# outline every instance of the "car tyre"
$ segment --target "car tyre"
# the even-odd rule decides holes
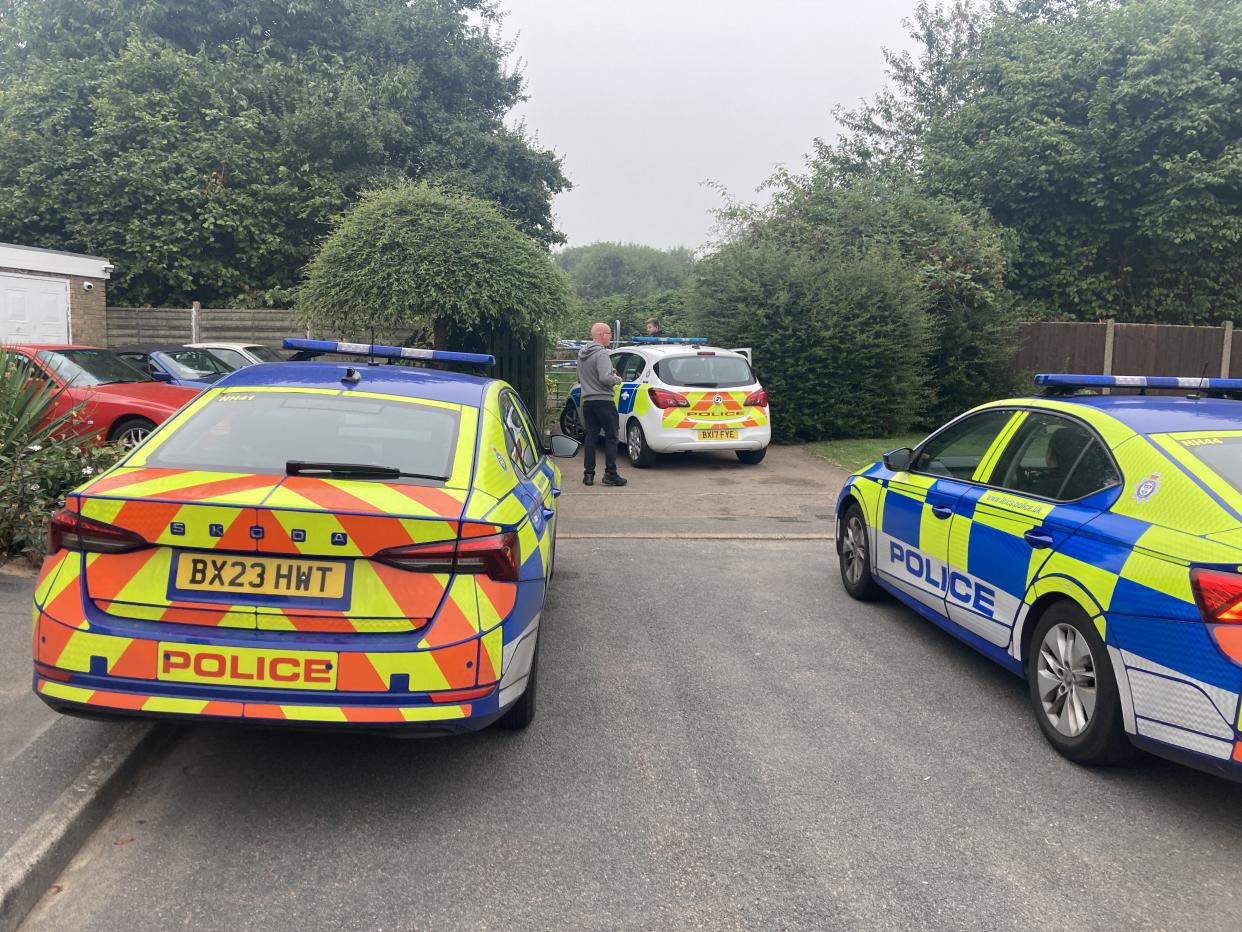
[[[1120,696],[1107,650],[1092,621],[1077,605],[1063,600],[1052,605],[1041,615],[1033,632],[1027,666],[1029,694],[1037,721],[1047,740],[1059,754],[1076,763],[1088,766],[1115,766],[1129,762],[1134,757],[1134,749],[1125,732]]]
[[[766,456],[767,446],[758,450],[739,450],[735,451],[735,455],[740,462],[747,465],[756,465],[762,462]]]
[[[535,718],[537,702],[537,679],[539,652],[539,646],[537,642],[526,687],[521,696],[496,722],[496,727],[502,730],[516,731],[527,728]]]
[[[643,430],[637,419],[631,419],[628,424],[626,432],[627,450],[632,465],[637,468],[648,468],[655,463],[656,455],[647,444]]]
[[[125,449],[132,449],[144,440],[156,426],[151,420],[141,417],[127,417],[118,421],[109,432],[108,441],[121,444]]]
[[[842,584],[851,597],[860,601],[876,601],[885,593],[873,577],[869,532],[861,507],[856,503],[851,503],[846,509],[841,521],[841,533],[837,544]]]
[[[561,432],[566,435],[581,442],[585,439],[585,433],[579,409],[572,401],[568,401],[561,413],[560,420]]]

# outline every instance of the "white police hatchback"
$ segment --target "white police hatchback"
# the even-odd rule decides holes
[[[706,346],[702,338],[635,338],[634,343],[611,350],[612,366],[623,381],[613,390],[620,420],[619,429],[632,464],[640,469],[653,465],[658,454],[694,451],[731,451],[745,464],[761,463],[771,439],[768,397],[743,352]],[[583,438],[580,385],[575,382],[561,415],[561,430],[572,438]]]

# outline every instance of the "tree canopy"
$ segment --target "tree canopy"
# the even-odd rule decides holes
[[[978,205],[1017,235],[1010,285],[1030,311],[1049,316],[1177,323],[1215,322],[1242,312],[1242,20],[1236,0],[998,0],[986,6],[959,0],[948,8],[920,4],[910,25],[917,52],[889,55],[891,87],[873,102],[842,116],[849,130],[837,144],[820,146],[820,162],[836,176],[912,174],[925,191]]]
[[[562,311],[572,295],[567,282],[548,254],[491,203],[462,193],[441,190],[424,183],[405,183],[363,195],[359,204],[344,216],[308,266],[306,280],[298,292],[297,307],[301,318],[311,327],[369,341],[370,333],[421,326],[435,331],[437,347],[443,348],[448,332],[503,327],[520,334],[539,330]]]
[[[46,0],[6,5],[0,15],[0,240],[107,255],[116,265],[109,296],[117,303],[283,304],[334,218],[366,190],[405,179],[429,180],[496,202],[520,229],[545,246],[562,241],[551,217],[551,198],[568,185],[557,155],[534,144],[523,129],[506,126],[504,118],[523,95],[522,78],[505,67],[509,49],[493,34],[497,15],[491,0],[164,0]]]

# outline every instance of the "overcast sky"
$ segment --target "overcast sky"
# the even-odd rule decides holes
[[[554,203],[559,226],[574,246],[605,239],[664,247],[703,245],[712,227],[711,211],[721,199],[702,182],[717,181],[736,197],[747,201],[778,164],[799,168],[815,137],[833,136],[832,106],[874,95],[885,83],[881,47],[906,48],[911,44],[900,22],[912,11],[915,0],[765,0],[505,0],[504,37],[516,40],[531,99],[516,112],[542,144],[560,153],[574,187]]]

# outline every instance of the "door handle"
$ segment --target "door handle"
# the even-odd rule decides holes
[[[1024,533],[1024,539],[1033,549],[1045,549],[1054,545],[1054,538],[1049,534],[1039,529],[1034,528]]]
[[[953,515],[953,510],[950,506],[944,505],[932,505],[932,513],[936,518],[944,520],[949,518]]]

